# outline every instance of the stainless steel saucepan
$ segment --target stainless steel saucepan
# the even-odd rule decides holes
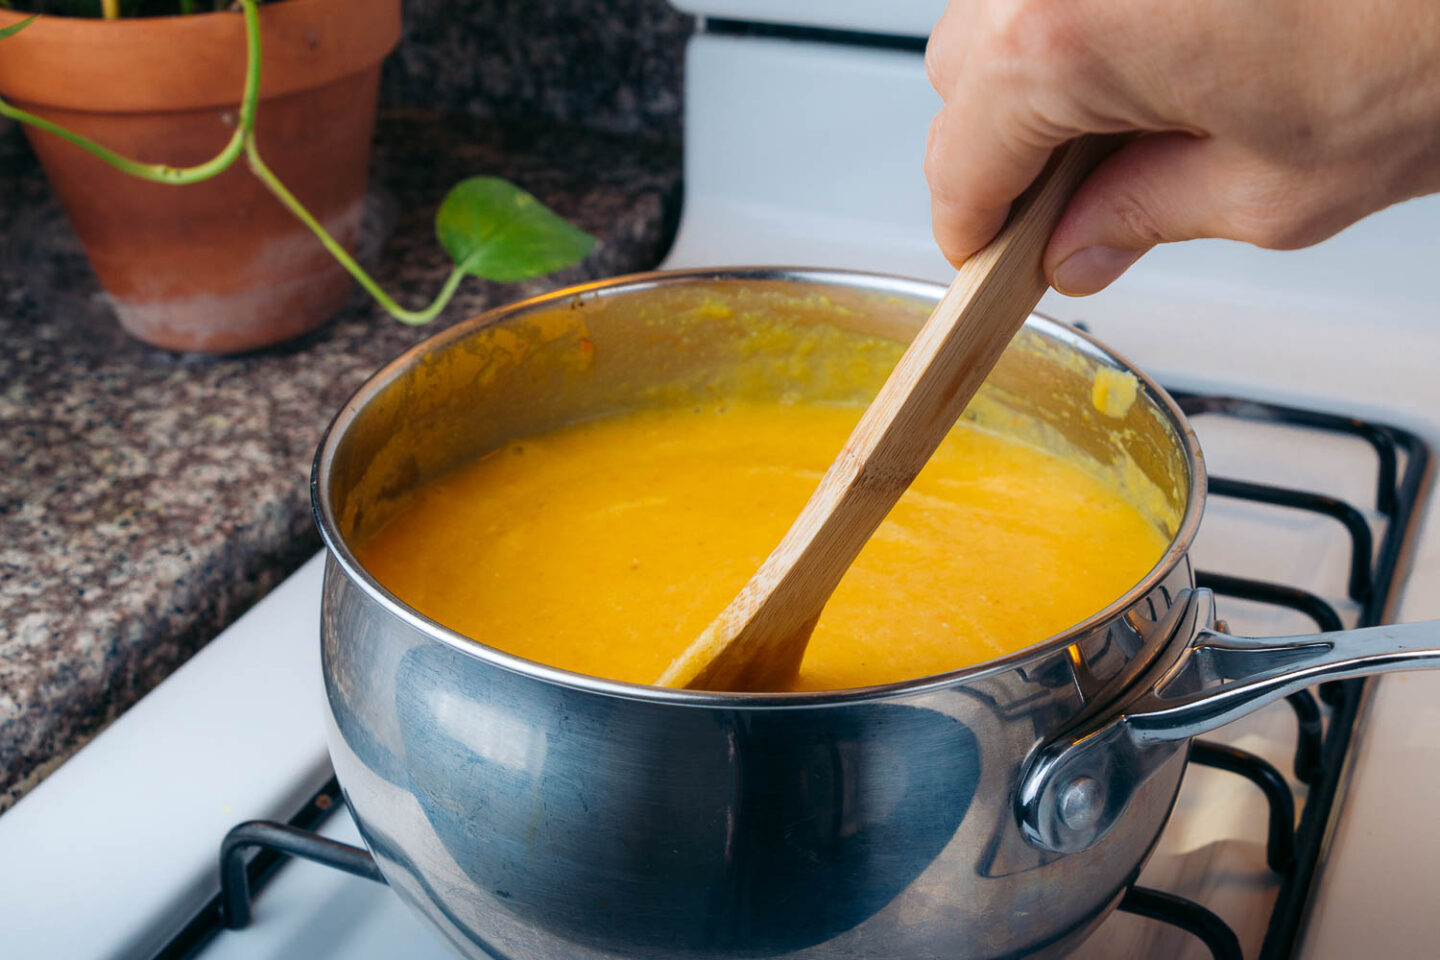
[[[1440,664],[1440,625],[1429,623],[1282,639],[1243,639],[1216,632],[1209,593],[1195,589],[1187,552],[1199,523],[1206,479],[1195,437],[1175,403],[1154,384],[1087,335],[1035,316],[992,376],[978,406],[1003,411],[1043,443],[1090,458],[1147,488],[1172,542],[1157,566],[1120,599],[1067,631],[1015,654],[955,673],[874,688],[819,694],[732,695],[649,688],[583,676],[524,660],[450,631],[394,598],[359,565],[350,547],[419,482],[514,438],[600,414],[720,392],[740,378],[823,399],[855,399],[878,385],[840,363],[818,365],[835,326],[904,341],[944,291],[934,285],[860,273],[744,269],[644,275],[573,289],[492,312],[437,335],[381,370],[344,406],[321,445],[311,480],[316,516],[329,549],[321,636],[332,758],[357,824],[388,882],[466,956],[514,958],[984,958],[1057,956],[1076,944],[1120,901],[1156,842],[1178,791],[1190,739],[1299,688],[1336,678]],[[1102,367],[1138,376],[1139,396],[1117,419],[1096,411],[1091,386]]]

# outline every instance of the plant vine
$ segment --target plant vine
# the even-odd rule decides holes
[[[257,0],[238,0],[245,26],[247,63],[236,127],[230,139],[216,156],[199,164],[184,167],[143,163],[121,155],[88,138],[0,99],[0,115],[56,135],[130,176],[176,187],[202,182],[225,172],[243,155],[248,168],[285,207],[312,232],[331,255],[393,318],[410,325],[427,324],[445,309],[468,274],[506,283],[543,275],[578,262],[594,248],[595,238],[566,222],[525,191],[495,177],[468,178],[449,192],[437,216],[437,235],[456,264],[431,303],[418,311],[404,308],[385,291],[303,205],[263,161],[255,130],[259,101],[262,51]],[[0,30],[0,41],[12,37],[38,19],[36,15]]]

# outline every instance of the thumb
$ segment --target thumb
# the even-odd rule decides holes
[[[1126,145],[1101,164],[1082,184],[1069,203],[1049,241],[1043,262],[1045,274],[1057,291],[1070,296],[1085,296],[1106,288],[1155,244],[1201,237],[1229,235],[1225,198],[1234,196],[1238,163],[1214,140],[1178,133],[1149,135]]]

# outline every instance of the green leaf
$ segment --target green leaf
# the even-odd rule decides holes
[[[548,274],[578,262],[592,250],[597,239],[558,216],[529,193],[499,178],[475,176],[456,185],[444,199],[436,218],[436,234],[441,245],[466,273],[499,282],[514,282]]]
[[[31,17],[7,27],[0,29],[0,40],[6,39],[21,31],[37,19],[38,15],[32,15]]]

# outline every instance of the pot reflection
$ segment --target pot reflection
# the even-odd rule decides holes
[[[959,720],[934,710],[880,702],[852,708],[761,712],[652,709],[560,690],[537,719],[533,681],[503,671],[475,670],[475,660],[447,647],[422,647],[409,650],[398,667],[396,708],[410,762],[411,788],[440,840],[462,872],[516,916],[566,940],[600,949],[646,950],[649,955],[710,954],[764,943],[764,954],[781,954],[821,942],[859,924],[884,907],[934,861],[963,821],[980,779],[980,753],[974,734]]]

